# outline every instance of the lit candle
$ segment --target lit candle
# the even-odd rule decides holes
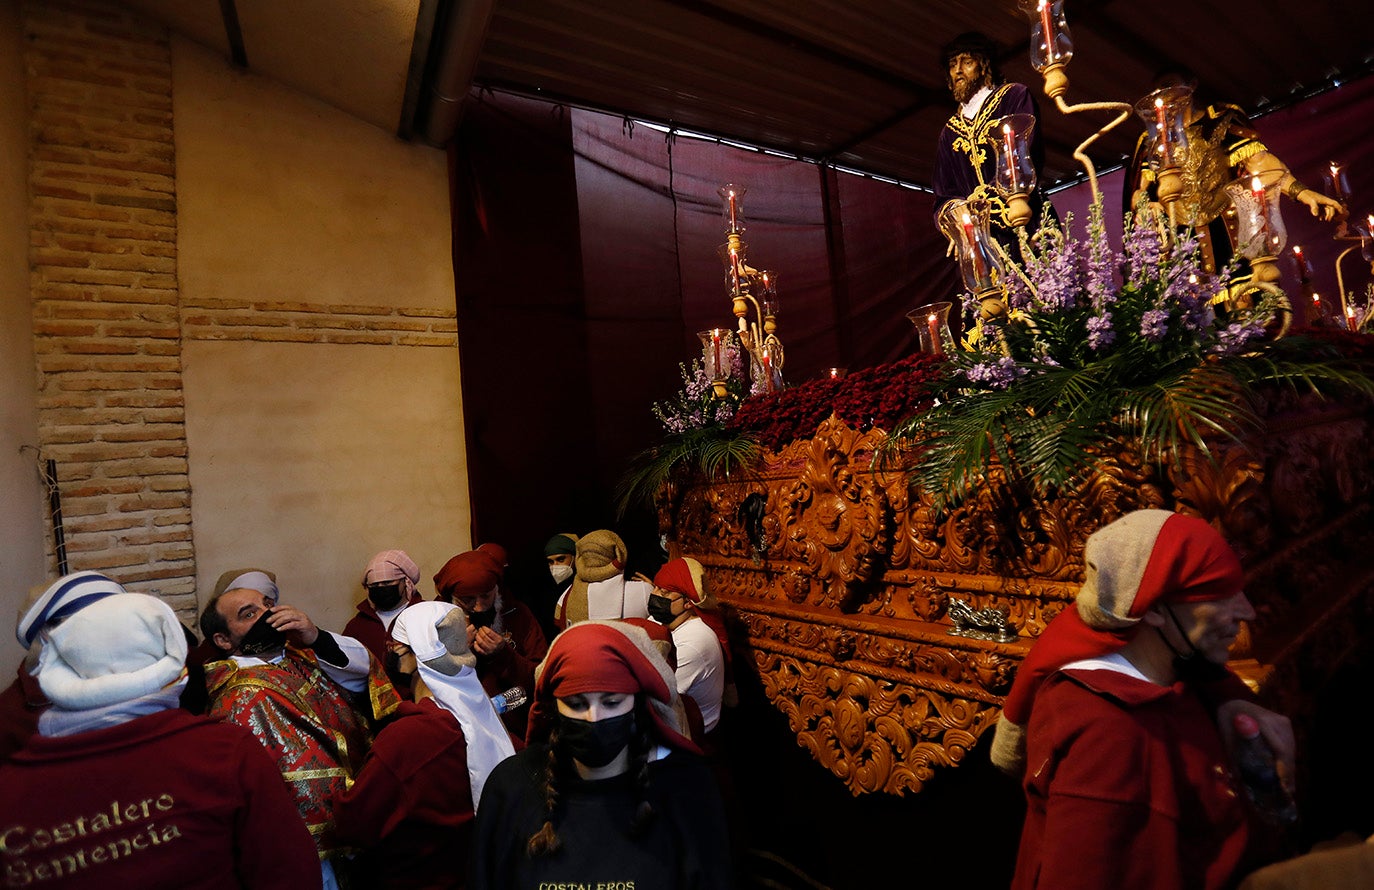
[[[1257,205],[1255,211],[1257,215],[1261,234],[1267,248],[1269,238],[1268,234],[1267,203],[1265,199],[1265,190],[1259,175],[1253,175],[1251,184],[1252,196]]]
[[[733,232],[737,231],[737,216],[736,195],[733,189],[728,192],[729,211],[730,231]]]
[[[833,367],[827,370],[831,379],[839,379],[840,375],[840,369],[836,367]]]
[[[965,238],[974,269],[976,283],[979,287],[986,281],[987,275],[980,252],[973,223],[969,214],[965,212],[962,217],[962,224]]]
[[[721,349],[721,329],[712,329],[712,335],[714,354],[714,365],[712,370],[713,378],[719,379],[724,376]]]
[[[1368,230],[1368,234],[1374,235],[1374,214],[1372,214],[1367,217]]]
[[[1013,139],[1011,124],[1003,124],[1002,130],[1006,155],[1006,161],[1010,177],[1009,190],[1014,194],[1019,193],[1018,172],[1018,162]]]
[[[739,256],[737,250],[731,249],[730,253],[732,268],[732,275],[733,293],[737,295],[740,291],[740,284],[741,274]]]
[[[1307,279],[1311,273],[1311,265],[1300,245],[1296,245],[1292,248],[1296,259],[1301,277]]]
[[[1038,11],[1040,15],[1046,56],[1048,60],[1053,61],[1057,58],[1052,17],[1052,9],[1048,0],[1039,0]]]
[[[1333,161],[1329,163],[1332,197],[1342,202],[1348,201],[1350,194],[1348,183],[1344,169],[1339,163]]]
[[[1353,332],[1356,328],[1355,321],[1355,311],[1353,306],[1346,306],[1345,311],[1346,321],[1348,330]]]
[[[1171,164],[1170,135],[1167,125],[1167,119],[1164,101],[1162,97],[1157,97],[1155,103],[1158,149],[1161,156],[1161,162],[1167,166]]]
[[[938,319],[936,314],[930,313],[927,317],[927,323],[931,346],[931,350],[933,354],[938,356],[943,355],[942,344],[939,335]]]

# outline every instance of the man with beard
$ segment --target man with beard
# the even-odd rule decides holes
[[[479,549],[455,555],[433,576],[438,599],[459,606],[466,614],[470,650],[476,655],[476,673],[488,695],[494,696],[513,687],[521,687],[527,695],[533,687],[535,667],[548,651],[547,640],[530,608],[515,598],[505,596],[500,584],[503,566],[488,552]],[[516,708],[502,713],[503,724],[517,737],[524,738],[528,709]]]
[[[275,582],[263,571],[249,571],[227,583],[224,592],[210,599],[200,617],[201,631],[230,657],[206,665],[206,682],[210,698],[207,715],[246,727],[272,753],[319,851],[325,890],[338,885],[334,869],[341,859],[332,837],[333,818],[332,801],[355,777],[371,742],[369,718],[380,720],[399,707],[399,698],[376,660],[357,640],[320,630],[304,611],[280,603]]]
[[[1031,157],[1038,176],[1043,167],[1044,153],[1038,123],[1038,109],[1029,88],[1020,83],[1003,83],[996,59],[996,47],[990,39],[978,32],[966,32],[943,47],[942,58],[947,85],[959,107],[942,128],[938,142],[933,181],[936,215],[951,200],[986,199],[991,207],[991,233],[1016,257],[1018,238],[1005,220],[1006,205],[993,188],[996,166],[995,143],[1002,138],[996,122],[1009,114],[1029,114],[1037,118],[1031,139]],[[1045,204],[1039,185],[1029,197],[1032,230],[1038,227]]]
[[[1138,510],[1106,526],[1087,538],[1084,554],[1086,577],[1073,606],[1062,611],[1040,636],[1019,669],[996,731],[991,754],[995,764],[1022,780],[1028,803],[1013,888],[1130,888],[1218,890],[1232,886],[1256,851],[1250,822],[1227,750],[1232,715],[1243,711],[1259,722],[1283,775],[1291,775],[1294,736],[1286,718],[1253,705],[1242,681],[1226,669],[1230,647],[1255,613],[1244,593],[1241,562],[1221,536],[1203,520],[1162,510]]]

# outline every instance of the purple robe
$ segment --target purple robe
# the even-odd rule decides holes
[[[933,182],[936,213],[950,200],[967,198],[982,184],[991,185],[995,178],[996,162],[994,145],[999,136],[995,123],[1006,115],[1022,113],[1034,115],[1038,121],[1031,138],[1031,155],[1038,179],[1043,169],[1044,156],[1037,107],[1029,89],[1024,84],[1008,83],[994,88],[972,120],[966,118],[957,110],[940,131]],[[1033,214],[1032,225],[1037,225],[1045,203],[1039,184],[1029,198]],[[1014,234],[998,224],[994,216],[991,228],[994,235],[1010,246],[1017,242]],[[1000,199],[993,206],[1000,207]]]

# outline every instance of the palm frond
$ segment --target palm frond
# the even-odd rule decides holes
[[[652,504],[657,493],[675,477],[699,472],[708,480],[748,466],[759,458],[762,450],[753,436],[714,425],[670,435],[663,442],[633,456],[616,486],[615,501],[617,516],[622,519],[632,506]]]

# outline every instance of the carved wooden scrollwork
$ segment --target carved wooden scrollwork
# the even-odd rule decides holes
[[[1243,443],[1217,442],[1210,457],[1188,452],[1168,470],[1142,464],[1131,448],[1103,455],[1097,472],[1071,495],[1044,500],[1010,488],[994,465],[969,501],[941,517],[900,467],[875,468],[872,455],[884,436],[881,430],[854,431],[832,417],[808,441],[791,443],[745,477],[687,486],[659,507],[683,552],[701,559],[740,639],[731,641],[758,670],[767,697],[787,717],[799,743],[857,794],[917,792],[937,768],[955,765],[994,722],[1018,664],[1047,623],[1070,603],[1082,578],[1083,543],[1094,530],[1136,508],[1159,507],[1194,513],[1217,525],[1240,552],[1247,571],[1247,590],[1259,613],[1238,650],[1244,675],[1275,701],[1293,693],[1289,688],[1359,643],[1340,618],[1359,615],[1358,627],[1374,631],[1374,572],[1352,572],[1374,549],[1374,467],[1365,455],[1374,436],[1374,414],[1364,408],[1289,400],[1271,410],[1265,434]],[[976,612],[1003,614],[1018,636],[1011,643],[949,636],[952,598]],[[762,536],[747,529],[740,505],[750,498]]]
[[[844,782],[853,793],[919,791],[937,767],[955,765],[975,745],[981,733],[996,720],[998,709],[988,704],[949,698],[929,691],[775,653],[755,651],[755,662],[770,698],[787,717],[800,745]]]
[[[851,606],[886,555],[890,513],[886,493],[871,471],[871,454],[879,434],[859,434],[833,418],[823,423],[810,443],[803,468],[797,478],[780,492],[779,505],[782,557],[797,562],[812,582],[803,601],[845,609]],[[857,466],[854,457],[866,455]]]

